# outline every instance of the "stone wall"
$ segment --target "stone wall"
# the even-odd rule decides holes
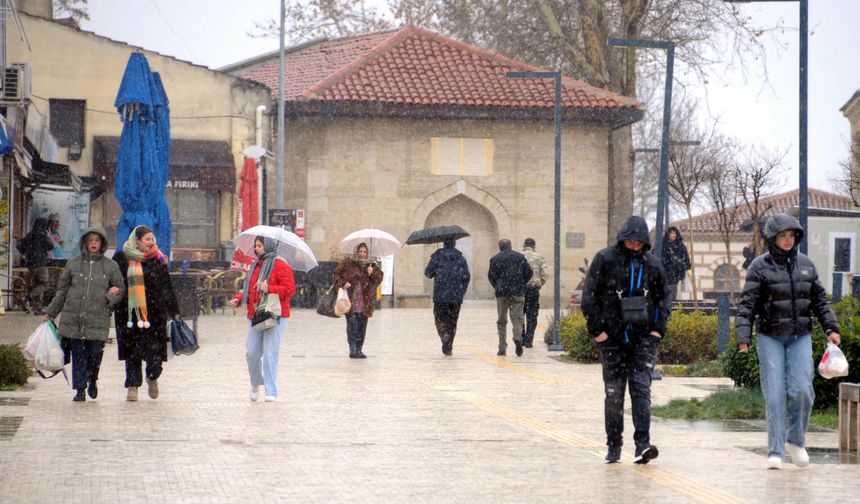
[[[518,250],[526,237],[534,237],[552,272],[554,219],[554,144],[552,123],[499,121],[460,121],[351,118],[305,118],[290,120],[286,132],[286,207],[306,209],[306,239],[318,257],[328,259],[342,237],[359,228],[374,227],[388,231],[404,241],[411,231],[433,225],[460,224],[473,235],[457,244],[471,262],[473,283],[468,296],[485,300],[493,296],[486,277],[489,258],[496,253],[499,238],[509,238]],[[562,303],[582,277],[576,268],[606,244],[608,212],[607,168],[608,164],[608,127],[600,125],[565,124],[562,139],[562,277]],[[431,137],[492,139],[492,172],[482,176],[433,174],[431,170]],[[429,294],[432,284],[423,278],[423,269],[434,246],[408,246],[395,257],[394,296]],[[566,233],[585,233],[581,248],[566,248]],[[545,303],[551,303],[552,279],[543,290]],[[267,195],[270,208],[275,202],[275,191],[271,183]],[[269,165],[268,181],[275,181],[274,167]]]

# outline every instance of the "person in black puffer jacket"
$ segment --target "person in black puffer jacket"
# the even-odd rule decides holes
[[[630,217],[617,235],[617,243],[598,252],[590,267],[583,292],[582,310],[587,320],[587,327],[597,345],[603,370],[605,389],[605,426],[608,450],[605,463],[620,463],[623,427],[624,390],[629,386],[634,426],[635,463],[644,464],[657,457],[658,449],[650,443],[650,389],[654,364],[659,343],[665,333],[668,310],[666,304],[666,285],[661,261],[650,252],[650,241],[647,223],[640,216]],[[630,313],[625,319],[622,308],[622,298],[635,298],[642,303],[637,317]]]
[[[453,342],[456,332],[460,309],[470,281],[470,274],[467,262],[462,253],[455,248],[455,240],[450,238],[444,241],[443,248],[437,250],[433,253],[424,273],[426,277],[434,279],[433,299],[434,307],[434,318],[437,331],[442,343],[442,353],[448,356],[452,355]]]
[[[488,279],[494,289],[496,298],[498,315],[497,324],[499,343],[497,356],[505,356],[507,347],[506,336],[506,327],[509,313],[517,356],[522,356],[523,348],[524,293],[526,284],[533,277],[533,271],[524,255],[512,249],[510,240],[503,239],[498,242],[500,252],[491,258],[488,273]]]
[[[827,335],[828,340],[838,345],[840,340],[838,323],[827,302],[825,289],[819,280],[815,266],[808,256],[798,252],[797,248],[804,235],[802,227],[794,217],[786,214],[779,214],[768,219],[765,228],[767,252],[753,260],[748,269],[735,323],[737,345],[741,352],[749,351],[752,323],[757,322],[757,349],[760,365],[760,380],[765,401],[768,430],[768,469],[781,469],[784,451],[788,450],[794,464],[800,467],[808,466],[809,460],[805,448],[805,436],[814,399],[813,383],[814,371],[811,336],[813,315],[817,318]],[[787,412],[789,417],[789,427],[786,437],[785,420]],[[790,401],[787,409],[786,396]]]
[[[667,229],[664,235],[663,241],[662,260],[668,292],[666,303],[667,308],[671,309],[672,305],[677,297],[677,287],[679,282],[683,281],[686,275],[686,271],[691,268],[691,262],[687,248],[683,241],[683,237],[677,227],[672,226]]]

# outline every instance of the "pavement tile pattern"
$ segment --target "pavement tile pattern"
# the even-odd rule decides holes
[[[106,346],[97,401],[72,403],[73,392],[59,376],[46,381],[36,377],[16,392],[0,392],[0,503],[39,502],[107,503],[360,502],[446,503],[499,502],[841,502],[859,490],[857,465],[812,465],[802,471],[787,463],[784,471],[765,471],[765,458],[748,449],[767,445],[765,432],[699,432],[654,421],[651,438],[660,448],[660,458],[646,466],[632,465],[632,425],[628,414],[622,464],[604,466],[603,391],[599,366],[561,362],[540,343],[521,356],[496,357],[495,307],[464,306],[452,357],[443,357],[430,310],[379,310],[369,322],[365,360],[348,359],[344,321],[320,317],[310,310],[294,310],[281,350],[279,402],[250,402],[244,351],[245,320],[237,315],[211,315],[199,319],[201,349],[195,355],[170,358],[160,381],[161,397],[153,402],[142,392],[138,403],[125,402],[122,363],[116,360],[116,345]],[[660,404],[677,397],[703,397],[709,393],[705,385],[728,384],[726,379],[666,378],[653,385],[653,401]],[[0,342],[23,341],[38,323],[38,318],[12,312],[0,320]],[[810,447],[836,447],[835,432],[815,432],[808,435]]]

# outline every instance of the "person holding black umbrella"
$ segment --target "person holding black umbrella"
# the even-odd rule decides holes
[[[433,253],[424,273],[426,277],[434,279],[433,300],[435,325],[442,344],[442,353],[447,356],[452,355],[453,342],[456,332],[460,309],[470,281],[470,274],[467,262],[462,253],[455,248],[455,238],[446,238],[443,242],[443,248],[437,250]]]

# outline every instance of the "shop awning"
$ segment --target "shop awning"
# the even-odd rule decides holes
[[[30,180],[28,183],[37,186],[42,186],[49,185],[53,186],[70,187],[76,192],[81,192],[83,185],[81,178],[72,172],[68,165],[44,161],[34,156]]]
[[[171,143],[170,170],[168,181],[168,188],[226,192],[235,192],[236,180],[236,170],[234,158],[229,143],[224,141],[173,139]],[[94,173],[104,186],[113,188],[119,141],[119,137],[105,136],[97,136],[93,138]]]
[[[76,192],[92,189],[88,187],[84,187],[82,179],[73,172],[68,165],[44,160],[28,138],[25,142],[25,150],[21,153],[16,153],[16,159],[22,176],[21,181],[24,186],[37,187],[52,186],[62,188],[69,188]]]

